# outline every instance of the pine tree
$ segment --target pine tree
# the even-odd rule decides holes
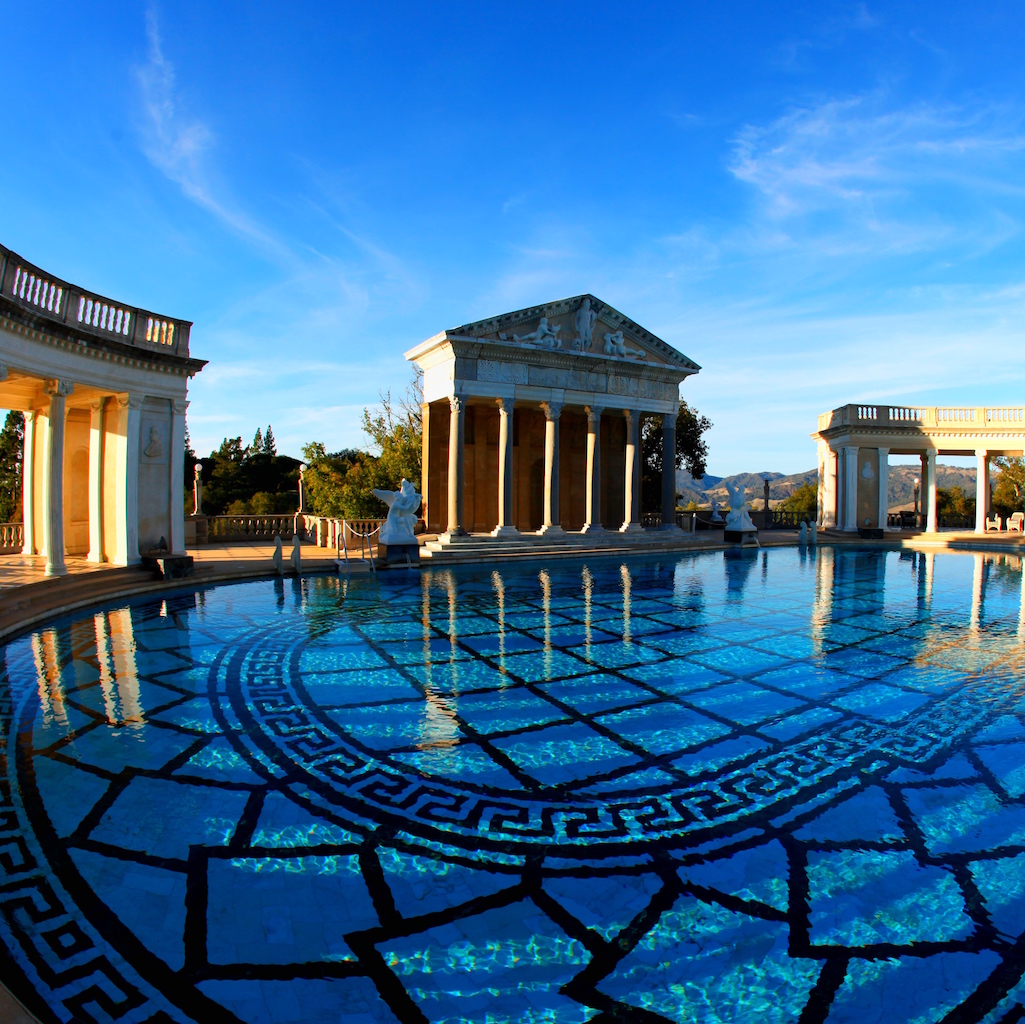
[[[271,425],[269,423],[264,436],[262,450],[264,454],[271,456],[277,456],[276,442],[274,436]]]
[[[24,415],[17,411],[9,411],[3,428],[0,432],[0,522],[16,522],[21,519],[22,485],[22,469],[24,438]]]
[[[261,454],[265,451],[264,444],[264,440],[262,432],[258,427],[249,451],[250,454]]]

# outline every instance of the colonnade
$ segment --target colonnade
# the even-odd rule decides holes
[[[81,403],[77,405],[74,381],[52,378],[41,383],[45,404],[25,411],[23,491],[24,554],[46,556],[46,576],[66,575],[65,554],[85,554],[89,562],[128,565],[140,562],[140,464],[157,461],[159,476],[170,476],[160,489],[165,500],[151,492],[147,497],[151,506],[155,497],[161,506],[156,517],[149,511],[148,519],[164,526],[168,552],[184,552],[184,450],[186,399],[170,400],[170,437],[165,441],[142,438],[144,395],[136,393],[98,394],[95,388],[84,388]],[[67,521],[75,522],[71,508],[87,510],[87,541],[73,541],[66,534]],[[69,451],[70,414],[88,410],[87,442],[85,416],[76,417],[74,450]],[[87,462],[74,457],[87,451]]]
[[[449,400],[449,420],[446,533],[451,537],[465,535],[465,398],[453,395]],[[543,493],[543,521],[538,534],[557,535],[564,532],[560,520],[560,423],[564,404],[548,400],[530,408],[540,408],[545,417]],[[498,508],[497,525],[492,534],[497,537],[519,536],[520,532],[513,523],[513,441],[514,399],[503,397],[494,399],[499,409]],[[584,533],[605,531],[600,510],[601,486],[601,420],[607,409],[595,404],[582,407],[587,419],[586,453],[584,466],[585,486]],[[622,409],[626,424],[624,522],[617,527],[621,533],[641,530],[640,514],[641,476],[640,409]],[[675,512],[676,414],[662,414],[662,451],[664,471],[662,477],[662,529],[677,529]]]
[[[820,455],[819,470],[819,525],[851,532],[857,531],[865,523],[859,523],[858,496],[859,467],[864,446],[846,445],[833,449],[826,447]],[[938,450],[931,447],[917,453],[920,459],[921,505],[925,531],[932,533],[938,530],[936,468]],[[990,450],[977,448],[974,452],[977,460],[975,533],[986,532],[986,520],[990,511]],[[879,528],[886,529],[889,500],[889,448],[879,447],[874,449],[878,454],[878,506],[875,517]]]

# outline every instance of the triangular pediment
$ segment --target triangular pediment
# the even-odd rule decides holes
[[[514,344],[587,356],[603,356],[623,361],[679,367],[695,373],[701,367],[668,344],[593,295],[585,294],[507,313],[445,331],[444,335],[451,339],[462,338],[503,346]]]

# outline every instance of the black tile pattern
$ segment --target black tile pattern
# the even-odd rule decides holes
[[[423,573],[373,580],[250,584],[70,618],[6,648],[1,686],[4,766],[0,803],[0,972],[16,992],[38,991],[58,1021],[694,1021],[1019,1021],[1025,938],[1025,727],[1023,723],[1021,565],[1003,559],[822,550],[538,569]]]

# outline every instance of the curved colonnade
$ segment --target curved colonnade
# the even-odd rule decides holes
[[[184,554],[184,443],[188,380],[206,364],[189,356],[190,323],[120,303],[61,280],[0,245],[0,408],[19,410],[26,416],[23,478],[24,554],[45,556],[47,575],[64,575],[66,554],[124,566],[140,562],[141,554],[164,545],[170,554]]]

